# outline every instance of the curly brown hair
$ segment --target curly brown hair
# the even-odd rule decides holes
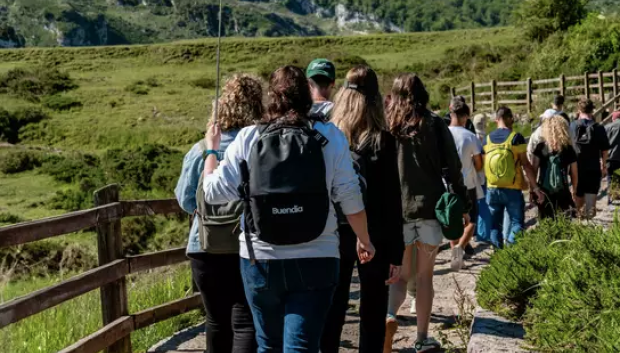
[[[222,90],[222,94],[219,99],[218,112],[218,121],[222,131],[227,131],[235,129],[240,129],[254,124],[261,119],[264,113],[264,109],[262,100],[263,96],[261,81],[254,77],[244,74],[234,76],[227,80]]]
[[[271,74],[269,82],[267,110],[263,122],[268,123],[276,121],[285,123],[298,124],[307,118],[308,113],[312,106],[312,100],[308,81],[304,73],[300,68],[293,66],[285,66],[278,69]]]

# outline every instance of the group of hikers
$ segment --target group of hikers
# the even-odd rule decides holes
[[[542,124],[528,144],[524,136],[512,129],[516,119],[508,107],[500,107],[495,114],[497,129],[486,135],[487,122],[484,116],[470,118],[471,112],[463,97],[452,97],[448,115],[443,119],[428,109],[429,95],[418,75],[407,73],[397,76],[389,93],[382,97],[376,72],[366,65],[352,68],[330,102],[337,74],[333,62],[317,58],[305,70],[292,66],[279,67],[269,78],[265,106],[261,81],[248,75],[236,75],[226,81],[204,139],[197,143],[186,156],[176,192],[181,208],[194,215],[187,249],[195,282],[202,295],[207,317],[207,349],[208,353],[295,352],[339,352],[353,272],[357,268],[361,287],[359,350],[363,353],[390,353],[398,324],[396,317],[408,294],[414,298],[410,309],[417,317],[416,353],[440,351],[440,343],[428,335],[434,294],[433,279],[435,260],[445,237],[451,240],[453,271],[461,270],[464,259],[473,249],[469,243],[474,235],[500,249],[513,242],[524,226],[525,210],[524,190],[529,186],[532,201],[538,204],[541,217],[554,217],[556,213],[577,207],[592,212],[610,147],[605,129],[592,121],[593,102],[586,100],[579,101],[579,118],[570,127],[558,96],[554,109],[544,113]],[[612,168],[620,167],[620,157]]]

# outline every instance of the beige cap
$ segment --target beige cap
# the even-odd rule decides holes
[[[482,114],[476,114],[473,118],[473,122],[476,132],[481,133],[487,132],[486,131],[487,116],[486,115],[481,113]]]

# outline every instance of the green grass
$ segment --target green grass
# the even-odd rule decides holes
[[[46,311],[23,320],[0,331],[1,351],[14,353],[55,352],[98,330],[102,325],[99,291],[93,291]],[[185,297],[191,290],[191,275],[188,265],[180,265],[165,271],[156,271],[131,278],[128,284],[130,313],[134,313],[141,310]],[[144,352],[161,339],[169,336],[183,328],[199,323],[202,319],[199,311],[193,311],[132,333],[132,343],[134,352]],[[56,277],[49,278],[37,278],[17,283],[9,283],[4,289],[0,286],[0,302],[19,296],[50,285],[64,279]]]

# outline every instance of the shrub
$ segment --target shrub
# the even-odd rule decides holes
[[[61,111],[70,110],[76,108],[82,108],[82,103],[75,98],[69,96],[59,95],[54,95],[52,96],[48,96],[42,99],[42,104],[46,107],[53,110],[57,111]]]
[[[150,91],[149,87],[148,87],[144,81],[136,81],[125,88],[126,91],[137,95],[147,95]]]
[[[47,206],[52,209],[74,211],[85,209],[93,207],[93,198],[92,193],[81,190],[76,190],[70,189],[65,191],[57,191],[55,195],[48,201]]]
[[[144,252],[149,249],[149,244],[157,231],[157,227],[152,217],[137,217],[135,218],[123,219],[121,225],[123,237],[123,247],[126,254],[133,255]]]
[[[31,170],[40,166],[41,164],[41,158],[40,154],[32,152],[26,151],[19,151],[17,152],[10,152],[5,154],[0,157],[0,171],[5,174],[14,174],[23,172]]]
[[[160,87],[161,85],[157,79],[156,77],[149,77],[144,83],[146,86],[155,88],[156,87]]]
[[[0,224],[13,224],[22,222],[25,220],[21,217],[10,213],[9,213],[4,212],[0,213]]]
[[[31,108],[24,109],[13,112],[9,112],[0,108],[0,140],[3,140],[13,144],[20,142],[20,130],[26,126],[36,124],[44,120],[49,119],[49,116],[40,110]]]
[[[588,13],[586,7],[588,0],[531,0],[522,2],[521,6],[515,11],[516,26],[521,27],[527,39],[541,42],[553,34],[559,31],[565,31],[585,18]]]
[[[216,81],[214,78],[208,77],[201,77],[190,81],[190,84],[195,87],[206,89],[212,89],[216,88]]]
[[[9,71],[0,77],[0,92],[2,92],[33,101],[39,101],[40,97],[47,95],[53,95],[58,93],[72,90],[78,87],[70,76],[66,73],[54,68],[41,68],[31,69],[14,69]]]

